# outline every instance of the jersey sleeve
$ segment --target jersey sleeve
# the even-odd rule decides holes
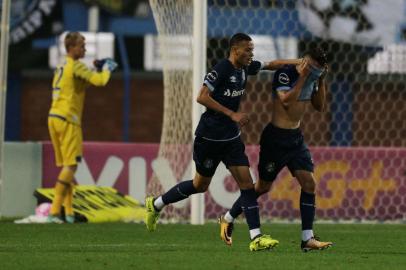
[[[264,64],[263,62],[255,60],[253,60],[247,68],[247,74],[250,75],[255,75],[263,68]]]
[[[273,90],[280,91],[288,91],[292,89],[294,85],[294,80],[292,77],[291,72],[285,68],[283,68],[277,70],[274,75],[273,82],[272,86]]]
[[[111,74],[109,70],[105,70],[101,72],[95,72],[89,69],[84,63],[77,61],[74,65],[74,70],[73,72],[75,77],[80,78],[86,81],[95,86],[102,86],[106,85],[109,79]]]
[[[206,75],[204,78],[204,83],[202,83],[208,87],[210,91],[214,91],[217,88],[224,82],[224,78],[228,77],[227,76],[227,64],[224,60],[216,65],[215,65],[213,69],[208,73]]]
[[[307,78],[302,88],[301,93],[299,97],[299,100],[310,100],[313,94],[318,91],[318,84],[317,82],[319,77],[317,76],[319,75],[310,74]]]

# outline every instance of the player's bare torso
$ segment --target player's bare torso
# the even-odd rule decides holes
[[[298,128],[300,125],[300,123],[306,109],[306,105],[310,102],[308,101],[296,101],[288,106],[284,106],[278,96],[276,96],[273,101],[274,105],[272,115],[272,123],[273,125],[281,128],[290,129]]]

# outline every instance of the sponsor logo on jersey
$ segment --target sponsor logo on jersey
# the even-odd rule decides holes
[[[280,73],[278,79],[278,81],[282,84],[288,84],[290,81],[289,76],[285,73]]]
[[[209,73],[208,73],[206,77],[209,82],[213,82],[217,80],[218,76],[218,73],[214,70],[212,71]]]
[[[230,89],[226,89],[224,92],[224,96],[235,97],[243,95],[245,91],[245,89],[239,90],[233,90],[232,93]]]

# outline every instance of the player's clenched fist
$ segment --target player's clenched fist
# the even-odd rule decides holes
[[[241,126],[242,126],[246,125],[249,121],[248,115],[245,113],[237,112],[233,112],[230,117],[233,121],[237,123]]]
[[[95,60],[93,63],[97,70],[97,71],[108,70],[111,72],[115,70],[118,66],[118,65],[113,59],[109,58],[103,58],[105,59]]]

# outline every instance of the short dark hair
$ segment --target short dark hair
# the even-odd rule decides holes
[[[320,47],[312,47],[307,54],[308,55],[313,59],[319,64],[322,66],[326,65],[328,61],[327,60],[327,56],[325,51]]]
[[[251,37],[248,35],[244,33],[235,33],[231,38],[229,42],[229,49],[230,49],[234,46],[238,45],[240,42],[245,41],[252,41]]]

